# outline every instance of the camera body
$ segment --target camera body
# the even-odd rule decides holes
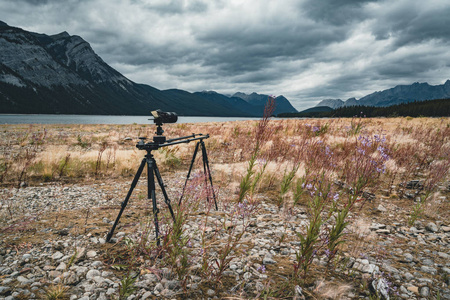
[[[164,124],[162,123],[176,123],[178,119],[178,117],[176,113],[174,112],[164,112],[158,109],[159,110],[152,111],[151,113],[154,118],[154,123],[160,126]]]

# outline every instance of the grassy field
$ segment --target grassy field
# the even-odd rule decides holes
[[[152,214],[146,202],[145,185],[138,190],[129,209],[137,214],[123,217],[122,224],[133,223],[134,227],[120,227],[129,237],[118,241],[117,246],[98,245],[105,262],[112,267],[119,264],[110,257],[124,251],[134,254],[119,263],[126,267],[113,269],[124,277],[132,270],[142,274],[150,265],[154,268],[168,267],[182,284],[185,292],[176,297],[195,296],[186,287],[194,274],[202,279],[201,288],[206,291],[216,281],[218,294],[227,297],[231,286],[238,284],[228,272],[235,259],[247,255],[255,245],[255,226],[270,219],[279,228],[273,228],[279,246],[294,250],[278,260],[276,266],[254,259],[259,272],[264,275],[263,288],[246,289],[240,286],[242,298],[293,298],[299,286],[308,299],[324,298],[339,285],[342,294],[349,293],[371,297],[381,297],[366,286],[375,277],[355,276],[345,266],[349,259],[374,250],[380,239],[368,229],[373,222],[407,228],[419,221],[449,225],[450,120],[446,118],[407,118],[291,119],[188,124],[166,124],[164,136],[171,138],[199,133],[211,135],[205,140],[219,209],[217,213],[205,199],[205,195],[212,196],[212,191],[205,186],[201,172],[196,171],[187,187],[185,200],[181,206],[173,200],[176,222],[162,221],[162,247],[157,247],[153,241],[153,224],[136,221]],[[0,125],[0,182],[2,186],[0,215],[2,246],[12,248],[29,243],[36,244],[44,238],[31,229],[43,220],[53,220],[57,229],[67,228],[69,223],[76,225],[71,232],[74,236],[86,234],[103,237],[109,229],[109,224],[88,230],[104,218],[115,219],[120,198],[124,197],[145,152],[135,148],[138,137],[152,138],[156,127],[152,124],[135,125]],[[75,208],[83,218],[71,219],[71,213],[63,210],[44,212],[14,204],[10,199],[17,191],[34,186],[89,186],[101,184],[111,204],[88,209],[84,207]],[[171,197],[179,196],[195,146],[193,142],[155,150],[154,154]],[[268,207],[273,210],[276,220],[266,217]],[[196,161],[195,170],[202,170],[201,161]],[[194,270],[192,265],[201,265]]]

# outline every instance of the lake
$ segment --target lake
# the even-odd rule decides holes
[[[151,116],[127,116],[105,115],[62,115],[40,114],[0,114],[0,124],[135,124],[152,124]],[[177,123],[189,123],[212,122],[220,122],[244,120],[257,120],[261,118],[228,117],[215,117],[193,116],[179,116]]]

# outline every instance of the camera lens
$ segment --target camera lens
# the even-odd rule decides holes
[[[160,114],[161,118],[163,123],[176,123],[178,119],[178,117],[176,113],[172,112],[163,112],[161,113]]]
[[[178,119],[178,117],[176,113],[174,112],[164,112],[158,109],[159,110],[156,110],[151,112],[154,118],[154,123],[158,125],[162,125],[164,123],[176,123]]]

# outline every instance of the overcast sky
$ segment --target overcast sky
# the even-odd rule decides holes
[[[254,92],[287,97],[297,109],[305,109],[315,105],[322,99],[360,97],[401,84],[411,84],[415,82],[427,82],[432,85],[443,84],[450,76],[450,0],[398,0],[376,1],[328,0],[183,0],[0,0],[0,19],[12,26],[50,35],[66,31],[72,35],[78,35],[90,43],[95,52],[114,68],[135,82],[148,84],[159,89],[179,88],[189,91],[213,90],[225,94]]]

